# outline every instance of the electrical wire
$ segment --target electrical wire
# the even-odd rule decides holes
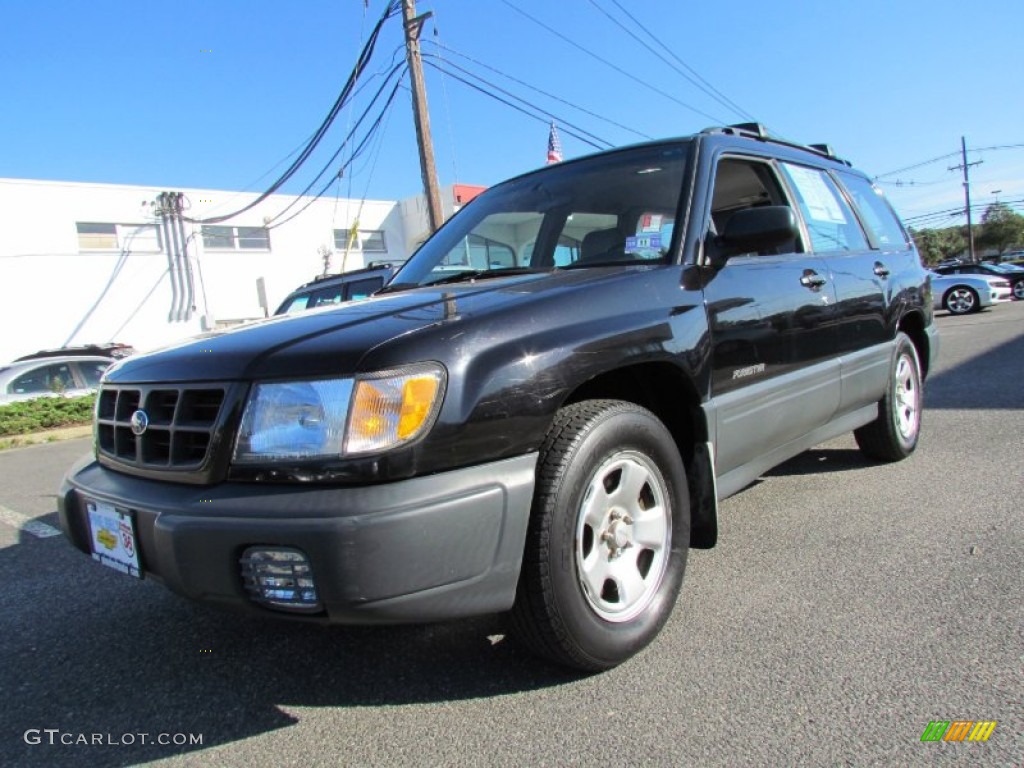
[[[378,90],[356,122],[352,129],[316,175],[297,197],[284,209],[266,222],[267,228],[286,213],[302,199],[333,165],[341,153],[358,130],[391,79],[399,70],[403,70],[403,75],[399,77],[396,86],[400,83],[404,74],[405,62],[398,62],[385,78]],[[343,164],[332,178],[341,177],[345,168],[349,167],[356,157],[357,149],[353,149],[348,161]],[[368,136],[372,134],[372,127]]]
[[[910,226],[925,226],[929,223],[933,224],[948,219],[966,215],[964,206],[957,207],[906,217],[903,222]],[[996,203],[990,202],[972,204],[970,207],[972,214],[986,211]],[[1001,200],[996,201],[1012,210],[1016,206],[1024,205],[1024,198],[1019,199]]]
[[[689,82],[724,107],[735,112],[743,119],[756,122],[756,118],[748,112],[726,97],[709,83],[665,45],[635,17],[615,0],[611,0],[648,38],[656,42],[670,54],[683,66],[692,73],[692,76],[686,72],[652,47],[648,41],[642,38],[613,16],[594,0],[588,0],[594,7],[651,53]]]
[[[653,140],[654,137],[573,103],[561,97],[539,88],[461,52],[435,41],[434,45],[475,65],[487,69],[535,92],[599,120],[648,140]]]
[[[500,0],[507,6],[523,16],[589,56],[597,60],[635,82],[682,107],[708,119],[719,125],[723,125],[729,122],[701,110],[676,98],[669,93],[660,89],[648,82],[628,72],[581,45],[555,29],[536,18],[507,0]]]
[[[447,72],[448,76],[493,99],[540,122],[547,124],[550,120],[550,116],[543,117],[513,103],[451,72]],[[573,130],[563,126],[563,132],[598,150],[609,148],[612,144],[600,139],[604,145],[596,143]],[[440,65],[426,59],[427,64],[433,68],[441,71]],[[537,108],[543,114],[549,114]]]
[[[359,46],[362,46],[364,42],[366,20],[369,3],[365,1],[360,26]],[[348,188],[346,199],[346,213],[347,215],[351,204],[352,188],[352,176],[350,173],[347,180]],[[354,111],[354,105],[348,116],[348,124],[346,127],[346,133],[350,133],[352,126],[352,114]],[[339,177],[336,194],[336,202],[341,188],[341,181]],[[353,95],[353,106],[356,97]]]
[[[380,114],[371,126],[367,134],[356,148],[348,162],[338,172],[343,172],[345,168],[361,154],[367,142],[371,138],[390,108],[402,81],[400,78],[393,88]],[[267,230],[276,228],[289,222],[305,211],[312,203],[321,198],[335,180],[333,176],[316,194],[308,200],[304,206],[287,218],[274,224],[267,226]]]
[[[442,75],[441,79],[442,93],[446,119],[446,123],[453,173],[453,180],[456,184],[459,179],[457,163],[457,146],[454,138],[453,123],[450,106],[446,78]],[[440,43],[436,12],[431,4],[429,13],[433,14],[434,22],[432,26],[435,40],[427,40],[443,50],[445,46]],[[424,41],[420,38],[421,46]]]
[[[962,156],[962,151],[955,151],[899,169],[876,175],[875,180],[894,175],[952,158]],[[978,152],[1003,150],[1024,148],[1024,144],[1008,144],[983,147],[972,147],[967,150],[970,152]]]
[[[490,82],[478,75],[452,62],[444,62],[433,54],[423,54],[433,68],[475,88],[471,83],[443,69],[441,65],[436,63],[431,59],[437,59],[443,62],[445,66],[450,66],[475,79],[484,85],[514,100],[526,105],[545,116],[544,121],[555,120],[561,126],[567,126],[577,133],[566,132],[579,138],[597,149],[611,148],[613,144],[583,128],[568,121]],[[517,109],[519,108],[499,98],[504,103]],[[589,137],[592,141],[588,141],[579,134]],[[494,98],[498,98],[491,93],[487,93]]]
[[[329,112],[299,155],[268,189],[247,205],[231,213],[203,219],[182,218],[191,223],[202,224],[216,224],[230,219],[253,208],[278,190],[302,167],[319,144],[342,109],[352,96],[356,83],[372,58],[376,43],[385,22],[401,9],[402,0],[390,0],[360,53],[353,69]]]

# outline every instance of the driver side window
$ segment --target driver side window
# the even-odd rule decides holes
[[[791,207],[775,172],[770,164],[762,161],[732,157],[726,157],[719,160],[716,168],[711,203],[709,233],[705,247],[713,253],[716,249],[715,238],[723,233],[732,216],[741,211],[756,207],[781,205]],[[798,237],[774,248],[770,253],[777,254],[805,251]]]

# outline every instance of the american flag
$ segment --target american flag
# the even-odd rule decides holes
[[[547,164],[557,163],[563,160],[562,148],[555,124],[552,122],[550,126],[547,151]]]

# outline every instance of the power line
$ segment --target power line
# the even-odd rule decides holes
[[[446,120],[446,125],[451,156],[453,175],[453,180],[458,183],[459,177],[457,159],[457,149],[454,137],[453,124],[446,80],[442,75],[441,80],[442,91]],[[437,14],[432,4],[429,13],[433,14],[434,22],[432,26],[434,38],[439,38],[439,30],[437,22]],[[423,42],[431,42],[441,49],[445,49],[444,45],[440,43],[439,39],[424,41],[421,38],[421,46]]]
[[[569,128],[592,139],[600,144],[588,141],[580,136],[575,136],[598,149],[611,148],[614,144],[576,125],[490,82],[478,75],[452,62],[446,62],[432,54],[424,54],[431,59],[437,59],[443,62],[443,66],[453,67],[461,72],[498,92],[527,106],[544,115],[547,120],[555,120],[561,125]],[[431,66],[468,85],[472,84],[443,69],[441,65],[430,60]],[[526,111],[499,99],[510,106],[525,112]],[[496,98],[494,94],[488,93],[491,97]],[[570,135],[576,135],[567,130]]]
[[[693,85],[723,106],[735,112],[743,118],[756,122],[756,118],[727,98],[716,89],[666,46],[649,30],[637,19],[615,0],[611,0],[630,20],[646,34],[648,39],[642,38],[603,8],[594,0],[588,0],[594,7],[651,53]],[[693,77],[651,46],[649,40],[653,40],[666,50],[681,64],[693,73]]]
[[[592,117],[648,140],[655,138],[649,135],[571,102],[561,97],[539,88],[487,64],[477,59],[438,42],[434,42],[434,45],[471,63],[484,68],[533,91]]]
[[[957,207],[906,217],[903,222],[910,226],[919,226],[927,223],[936,223],[946,219],[966,216],[964,206]],[[1024,198],[1003,200],[996,201],[1012,209],[1016,206],[1024,205]],[[972,204],[971,208],[972,212],[987,211],[995,202],[982,203]]]
[[[885,177],[894,175],[919,168],[955,157],[960,157],[961,151],[955,151],[905,167],[877,175],[874,178],[876,181]],[[993,151],[1024,148],[1024,144],[1007,144],[1005,145],[997,145],[986,147],[981,147],[971,148],[971,152]]]
[[[385,22],[397,13],[401,6],[401,0],[389,0],[384,12],[374,27],[368,40],[361,50],[354,67],[337,98],[328,113],[307,144],[299,155],[268,189],[247,205],[231,213],[203,219],[182,218],[192,223],[211,224],[223,222],[253,208],[274,193],[290,179],[309,158],[331,126],[339,113],[352,96],[359,77],[364,71],[373,55],[378,37]]]
[[[392,90],[381,112],[371,126],[367,134],[353,152],[351,156],[338,172],[343,172],[352,162],[362,154],[366,144],[372,137],[390,108],[402,81],[400,78]],[[324,186],[297,211],[287,218],[283,220],[268,226],[267,229],[273,229],[288,223],[306,210],[314,202],[323,196],[335,180],[335,177],[331,177]]]
[[[646,88],[675,103],[718,124],[723,125],[728,122],[701,110],[676,98],[669,93],[660,89],[648,82],[628,72],[574,41],[565,35],[536,18],[507,0],[501,0],[505,5],[584,53]]]
[[[385,78],[369,103],[342,142],[316,175],[297,197],[283,210],[268,221],[268,226],[285,214],[304,196],[308,193],[332,166],[359,128],[393,76],[405,67],[405,62],[399,62],[392,69]],[[342,165],[336,173],[334,177],[340,177],[344,169],[350,166],[357,155],[355,148],[347,162]],[[394,86],[396,87],[401,81],[401,75]],[[371,128],[367,136],[372,135],[373,128]]]
[[[547,124],[553,118],[550,114],[540,108],[536,108],[540,115],[516,104],[452,72],[446,72],[448,76],[489,97],[507,106],[540,122]],[[610,148],[613,144],[594,136],[598,143],[586,137],[567,124],[563,128],[563,132],[598,150]],[[446,71],[430,58],[425,61],[429,66],[439,71]],[[513,96],[516,100],[525,101]]]

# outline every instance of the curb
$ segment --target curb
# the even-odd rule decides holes
[[[34,445],[88,437],[92,436],[92,424],[60,428],[19,435],[13,435],[5,437],[0,437],[0,451],[25,447]]]

